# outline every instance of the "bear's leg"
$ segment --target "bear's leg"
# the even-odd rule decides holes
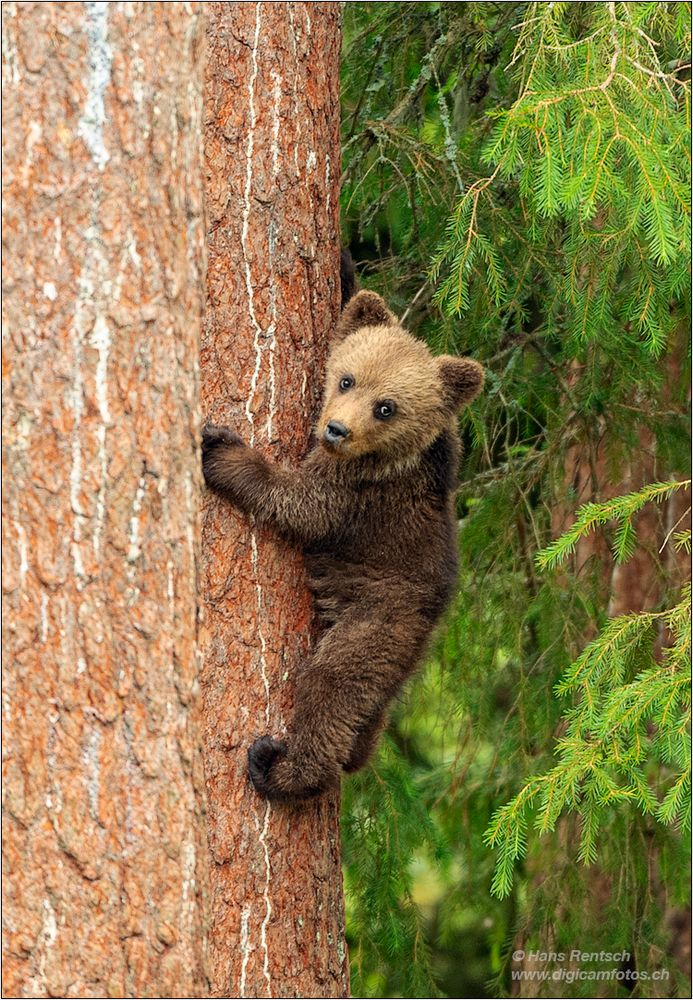
[[[301,669],[297,678],[294,718],[286,742],[266,737],[257,740],[249,750],[249,771],[252,782],[260,793],[275,799],[307,798],[337,784],[341,772],[359,750],[367,754],[365,733],[370,730],[371,747],[377,734],[376,728],[389,702],[415,664],[430,625],[408,610],[402,616],[377,614],[353,608],[342,614],[339,619],[321,638],[312,657]]]
[[[351,773],[359,770],[365,765],[375,749],[381,732],[386,725],[385,712],[379,712],[358,734],[353,745],[348,759],[344,765],[344,771]]]

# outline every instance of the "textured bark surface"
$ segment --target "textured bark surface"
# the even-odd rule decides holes
[[[203,28],[197,4],[3,4],[4,108],[4,518],[3,522],[5,795],[4,995],[19,997],[129,997],[206,995],[203,948],[206,848],[203,824],[197,634],[199,351],[204,243],[201,133]]]
[[[338,312],[339,5],[329,3],[209,3],[205,119],[208,227],[208,307],[203,331],[202,392],[204,414],[217,423],[230,425],[272,460],[295,462],[305,454],[320,395],[327,339]],[[206,497],[204,519],[205,663],[203,677],[206,776],[210,818],[212,928],[210,958],[213,996],[240,997],[344,997],[348,991],[339,852],[337,796],[294,808],[270,806],[247,785],[247,747],[262,733],[282,734],[291,709],[293,670],[310,645],[312,612],[300,555],[211,496]]]

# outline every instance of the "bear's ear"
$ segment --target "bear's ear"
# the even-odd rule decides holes
[[[333,338],[333,343],[337,343],[360,328],[368,326],[391,326],[397,323],[396,317],[388,310],[383,299],[376,292],[361,290],[350,299],[344,309],[337,324]]]
[[[480,364],[472,359],[449,356],[442,356],[438,360],[440,378],[443,384],[445,403],[452,412],[456,412],[469,403],[480,393],[484,380],[484,371]]]

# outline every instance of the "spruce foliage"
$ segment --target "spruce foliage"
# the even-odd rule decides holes
[[[688,595],[680,588],[690,541],[685,511],[690,499],[688,426],[690,17],[689,3],[431,3],[348,3],[344,11],[342,219],[364,283],[385,295],[395,311],[437,350],[475,356],[487,369],[486,391],[462,417],[465,452],[458,499],[461,565],[459,590],[424,670],[393,711],[388,734],[370,769],[344,782],[343,832],[348,925],[354,996],[502,996],[517,988],[509,976],[513,949],[630,951],[639,971],[667,968],[667,982],[635,986],[634,996],[685,995],[667,916],[686,901],[688,763]],[[653,581],[643,610],[611,613],[609,600],[635,564]],[[570,996],[594,996],[595,982],[574,982]],[[603,996],[623,995],[616,982],[599,986]]]
[[[559,761],[546,773],[532,777],[511,801],[496,811],[486,834],[487,844],[498,849],[498,862],[490,890],[501,898],[510,892],[515,864],[527,851],[528,814],[534,809],[534,826],[540,835],[553,832],[560,815],[567,809],[579,815],[581,832],[577,860],[592,865],[598,858],[597,842],[606,814],[614,807],[631,805],[662,823],[690,829],[690,787],[691,587],[685,586],[675,607],[656,612],[644,612],[612,618],[571,664],[554,690],[559,697],[573,696],[573,706],[563,714],[563,732],[554,751]],[[622,563],[633,552],[634,541],[624,542],[636,511],[649,502],[654,502],[692,484],[688,481],[650,485],[631,495],[582,507],[573,526],[536,556],[540,567],[554,567],[569,556],[578,540],[598,525],[616,518],[620,524],[615,534],[614,557]],[[654,649],[663,632],[669,641],[661,651]]]

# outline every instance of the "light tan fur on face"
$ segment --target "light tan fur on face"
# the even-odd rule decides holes
[[[333,348],[328,360],[323,409],[317,425],[317,436],[330,452],[341,458],[356,457],[369,454],[381,454],[388,459],[400,459],[417,455],[426,449],[445,428],[459,407],[478,393],[482,379],[481,367],[469,359],[439,358],[433,356],[426,345],[396,325],[366,326],[347,336]],[[451,369],[469,377],[477,386],[460,398],[443,380]],[[334,448],[323,439],[329,421],[337,421],[349,429],[349,437]],[[374,417],[374,406],[383,399],[395,402],[397,409],[393,417],[385,422]],[[355,378],[355,386],[345,391],[340,391],[339,384],[344,375]]]
[[[328,421],[339,421],[349,429],[349,437],[334,453],[344,457],[352,457],[377,452],[393,456],[419,452],[427,447],[447,423],[437,362],[423,342],[417,340],[399,327],[363,327],[335,347],[328,361],[325,400],[318,426],[318,434],[322,438]],[[374,405],[383,400],[392,400],[397,406],[396,414],[386,422],[374,417]],[[339,382],[346,375],[353,376],[356,385],[344,392],[340,391]]]

